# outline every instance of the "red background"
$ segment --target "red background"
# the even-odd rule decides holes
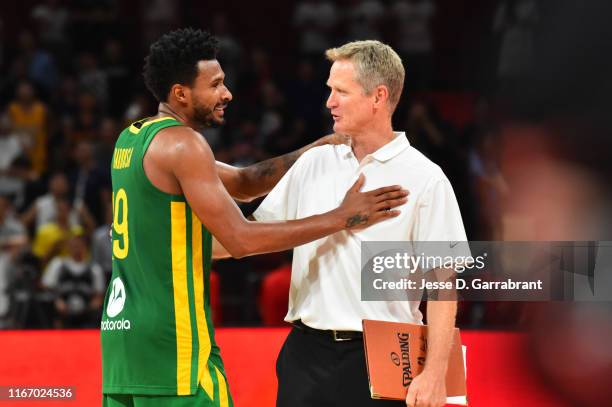
[[[0,401],[0,406],[101,406],[101,368],[99,338],[99,331],[93,330],[75,331],[4,331],[0,333],[0,386],[12,385],[37,386],[75,386],[76,400],[59,402],[53,401]],[[518,333],[463,331],[462,340],[467,347],[468,394],[470,406],[564,406],[549,393],[530,370],[528,362],[524,356],[524,337]],[[276,387],[275,366],[276,356],[288,332],[286,328],[218,328],[217,340],[221,348],[230,387],[236,407],[274,407]]]

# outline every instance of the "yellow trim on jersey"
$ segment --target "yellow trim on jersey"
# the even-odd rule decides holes
[[[186,225],[186,204],[182,202],[171,202],[171,246],[172,268],[174,299],[175,322],[177,355],[177,395],[191,395],[190,386],[191,376],[192,338],[187,279],[187,248]]]
[[[132,124],[130,125],[129,130],[130,132],[134,134],[138,134],[142,129],[154,123],[166,120],[175,119],[172,117],[162,117],[160,118],[154,119],[146,122],[142,124],[140,128],[137,127]]]
[[[215,370],[217,378],[217,380],[219,388],[220,407],[229,407],[228,392],[227,385],[225,379],[223,375],[215,365]]]
[[[197,327],[199,342],[198,367],[198,381],[202,386],[210,398],[214,401],[214,385],[207,364],[211,349],[211,343],[206,319],[205,306],[204,274],[203,265],[202,240],[202,223],[192,211],[192,249],[193,257],[192,261],[193,269],[194,291],[196,315]]]

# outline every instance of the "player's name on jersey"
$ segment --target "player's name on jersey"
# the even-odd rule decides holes
[[[133,148],[117,148],[114,150],[113,165],[113,169],[124,169],[129,167],[132,158]]]

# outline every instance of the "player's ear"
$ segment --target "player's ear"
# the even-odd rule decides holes
[[[171,87],[170,94],[171,96],[180,103],[184,103],[184,104],[188,103],[189,93],[189,88],[186,87],[180,84],[175,84]]]

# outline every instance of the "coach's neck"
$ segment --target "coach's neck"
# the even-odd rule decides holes
[[[394,139],[394,134],[390,118],[385,120],[373,120],[366,126],[350,135],[352,140],[351,144],[353,152],[359,163],[366,156],[376,151]]]

